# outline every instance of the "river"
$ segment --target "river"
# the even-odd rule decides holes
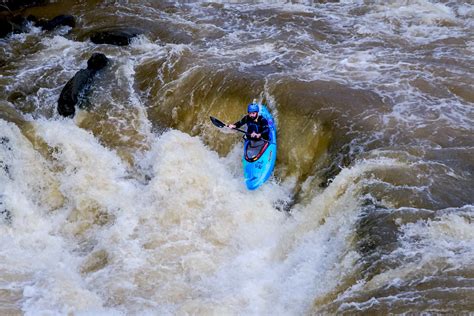
[[[285,315],[421,313],[474,313],[474,4],[470,1],[439,0],[243,1],[71,1],[59,0],[45,5],[23,9],[20,14],[49,19],[65,13],[75,16],[77,26],[45,31],[30,24],[27,32],[0,39],[0,315]],[[278,157],[273,177],[257,191],[246,190],[241,169],[242,140],[239,134],[223,131],[210,124],[210,114],[226,122],[238,121],[253,98],[268,105],[278,127]],[[59,116],[56,103],[63,87],[96,51],[109,57],[109,65],[98,73],[85,100],[72,119]],[[124,47],[91,43],[90,32],[118,27],[141,29],[141,34]]]

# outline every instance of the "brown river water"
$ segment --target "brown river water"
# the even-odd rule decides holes
[[[296,315],[343,314],[377,315],[391,313],[474,314],[474,3],[470,1],[432,0],[350,1],[187,1],[167,2],[148,0],[59,1],[15,12],[49,19],[64,13],[76,17],[76,26],[46,31],[29,24],[27,32],[0,39],[0,315]],[[273,177],[256,191],[246,191],[241,164],[243,145],[240,135],[214,127],[209,120],[210,115],[229,123],[239,119],[253,98],[268,105],[278,125],[278,157]],[[57,111],[57,100],[64,86],[96,51],[108,56],[110,64],[98,73],[74,118],[62,118]],[[142,30],[129,46],[96,45],[88,39],[92,32],[119,27]]]

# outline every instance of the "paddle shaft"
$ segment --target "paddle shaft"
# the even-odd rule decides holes
[[[217,127],[220,128],[227,126],[228,125],[224,123],[216,118],[211,116],[210,118],[212,123]],[[231,128],[234,130],[238,131],[247,135],[247,132],[241,129],[237,128]],[[265,142],[269,142],[271,141],[262,138],[258,139],[261,140]]]

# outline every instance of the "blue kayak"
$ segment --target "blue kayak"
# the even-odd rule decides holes
[[[260,105],[260,110],[259,114],[268,121],[270,131],[269,134],[270,141],[266,142],[262,140],[256,141],[245,140],[244,146],[243,163],[244,176],[246,185],[249,190],[254,190],[261,186],[270,176],[272,173],[275,165],[277,149],[276,126],[273,117],[264,105]]]

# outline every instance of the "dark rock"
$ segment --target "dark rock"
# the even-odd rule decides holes
[[[26,19],[27,19],[27,21],[34,23],[38,22],[38,20],[36,16],[32,15],[28,15]]]
[[[88,61],[88,68],[79,70],[72,79],[68,81],[62,91],[58,100],[58,113],[63,116],[68,117],[73,117],[75,113],[75,107],[78,102],[81,102],[87,92],[90,88],[93,78],[97,71],[105,67],[108,61],[107,57],[103,54],[98,53],[94,53]]]
[[[42,5],[48,2],[46,1],[48,0],[2,0],[0,4],[0,12],[5,11],[12,11],[17,10],[23,8]]]
[[[75,112],[75,106],[78,102],[82,96],[88,89],[93,77],[94,71],[87,69],[80,69],[75,75],[72,79],[70,79],[62,90],[60,96],[58,100],[58,110],[59,114],[66,117],[70,117],[74,116]]]
[[[139,30],[133,29],[114,29],[116,30],[100,31],[95,33],[90,36],[91,41],[96,44],[108,44],[120,46],[124,46],[129,45],[132,39],[143,32]]]
[[[29,22],[33,23],[37,26],[42,28],[45,30],[52,30],[59,26],[66,26],[75,27],[75,18],[70,15],[60,15],[48,21],[43,19],[39,21],[35,16],[31,15],[26,18],[22,16],[18,15],[10,15],[8,16],[0,16],[0,38],[6,37],[9,33],[21,33],[29,31],[27,26]]]
[[[5,37],[10,33],[12,32],[11,24],[9,22],[5,17],[0,17],[0,38],[4,38]]]
[[[73,16],[69,15],[59,15],[48,21],[46,20],[39,20],[36,24],[36,26],[43,28],[45,30],[52,30],[59,26],[67,26],[74,27],[75,25],[75,19]]]
[[[13,33],[19,33],[26,32],[27,30],[27,25],[28,21],[23,17],[18,15],[16,16],[1,16],[0,19],[0,38],[5,38],[8,34]]]
[[[96,71],[100,70],[106,66],[108,62],[108,58],[103,54],[99,53],[94,53],[90,58],[87,63],[88,65],[87,69]]]
[[[27,27],[28,21],[23,16],[17,15],[18,16],[14,16],[10,22],[12,25],[14,34],[15,33],[20,33],[27,32]]]

